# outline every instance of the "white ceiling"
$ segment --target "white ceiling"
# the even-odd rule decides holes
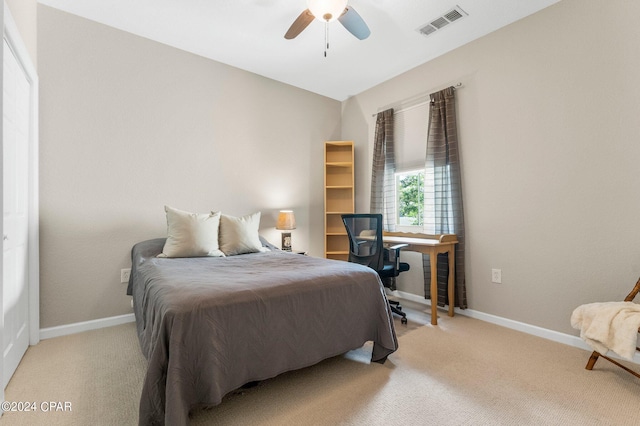
[[[285,40],[284,34],[295,19],[307,6],[306,0],[38,0],[43,4],[236,67],[341,101],[471,41],[553,4],[560,0],[350,0],[348,4],[360,14],[371,30],[371,37],[361,41],[355,38],[337,21],[329,24],[330,49],[324,58],[324,24],[315,20],[294,40]],[[457,5],[469,15],[426,37],[418,33],[417,29],[452,9]]]

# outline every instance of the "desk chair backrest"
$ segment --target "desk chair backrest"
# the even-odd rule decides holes
[[[349,262],[358,263],[369,267],[377,271],[382,270],[384,266],[384,250],[382,236],[382,214],[343,214],[342,219],[344,224],[349,238]]]
[[[342,219],[349,238],[349,262],[358,263],[370,267],[378,273],[384,286],[395,291],[395,278],[401,272],[409,270],[409,264],[399,262],[399,251],[408,244],[401,244],[388,248],[384,247],[382,225],[383,218],[381,214],[343,214]],[[404,313],[398,301],[388,300],[391,311],[402,317],[401,321],[402,325],[407,323],[406,313]]]

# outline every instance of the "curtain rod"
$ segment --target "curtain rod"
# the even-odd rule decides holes
[[[394,107],[394,115],[426,104],[430,102],[430,94],[440,90],[434,91],[429,91],[429,93],[425,93],[411,97],[401,101],[395,103],[381,109],[376,113],[372,114],[372,117],[376,117],[379,112],[392,108],[396,105],[400,106],[407,103],[419,101],[424,98],[426,98],[426,100],[408,106],[397,110],[396,111]],[[456,90],[463,87],[462,81],[450,86],[446,87],[452,87]]]

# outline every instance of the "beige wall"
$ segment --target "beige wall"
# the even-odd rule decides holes
[[[23,42],[24,42],[34,65],[37,69],[37,0],[5,0],[8,7],[19,31]]]
[[[469,305],[471,309],[575,335],[569,324],[570,313],[580,303],[622,299],[640,276],[640,174],[637,169],[640,156],[640,83],[637,77],[640,66],[640,31],[636,17],[640,15],[640,3],[632,1],[589,2],[566,0],[343,102],[342,137],[359,141],[357,164],[370,164],[374,112],[380,108],[420,93],[433,91],[460,81],[465,85],[457,92],[464,200],[467,234],[467,278]],[[358,210],[368,210],[370,171],[361,165],[357,171]],[[491,268],[501,268],[503,284],[491,284]],[[403,282],[401,289],[415,291],[422,286],[419,282]]]
[[[187,210],[205,212],[213,209],[236,215],[262,211],[262,233],[279,246],[279,233],[274,228],[278,209],[291,208],[295,211],[298,227],[293,233],[294,247],[322,256],[323,140],[340,139],[341,103],[41,5],[38,18],[40,76],[41,186],[41,328],[130,313],[130,298],[125,295],[125,285],[120,283],[120,268],[130,267],[130,248],[138,241],[166,235],[164,204]]]
[[[640,133],[640,86],[635,77],[640,64],[637,42],[640,32],[634,21],[640,5],[633,1],[593,2],[566,0],[341,103],[337,102],[39,5],[38,10],[38,43],[41,86],[41,327],[48,327],[131,312],[119,276],[119,268],[128,267],[131,244],[165,233],[163,204],[196,211],[219,208],[233,215],[262,210],[264,234],[277,243],[278,233],[273,228],[278,208],[295,208],[298,223],[293,245],[322,254],[322,140],[349,139],[356,140],[357,211],[368,211],[373,117],[378,108],[461,81],[465,86],[457,92],[467,234],[467,272],[469,308],[562,332],[575,333],[569,326],[569,314],[578,304],[623,298],[640,274],[639,253],[640,174],[636,171],[640,150],[637,138]],[[400,284],[402,289],[420,295],[419,262]],[[503,270],[503,285],[490,283],[490,268]]]

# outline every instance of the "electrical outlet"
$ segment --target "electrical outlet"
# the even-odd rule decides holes
[[[128,283],[130,275],[131,269],[129,268],[124,268],[126,269],[121,269],[121,283]]]
[[[501,273],[502,273],[501,269],[492,269],[492,282],[495,283],[501,283]]]

